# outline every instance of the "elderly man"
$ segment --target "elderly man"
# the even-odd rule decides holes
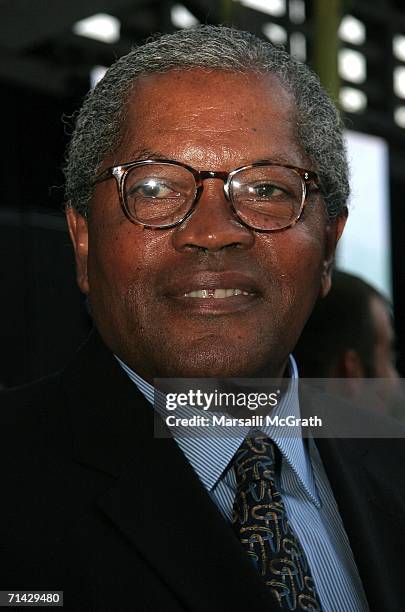
[[[269,378],[286,381],[287,390],[277,408],[299,416],[302,407],[292,384],[298,373],[291,352],[317,298],[328,293],[334,251],[346,221],[347,169],[339,115],[312,73],[281,50],[247,33],[220,27],[204,27],[164,36],[133,51],[115,63],[82,106],[67,157],[67,219],[76,257],[78,283],[90,302],[96,330],[68,368],[54,376],[9,394],[3,399],[3,467],[6,473],[1,537],[4,559],[0,574],[1,589],[63,590],[65,607],[72,610],[211,611],[261,609],[348,611],[403,609],[405,597],[402,574],[404,496],[399,486],[401,467],[399,444],[368,444],[346,440],[319,440],[271,436],[267,427],[223,438],[155,438],[153,430],[153,382],[155,378]]]

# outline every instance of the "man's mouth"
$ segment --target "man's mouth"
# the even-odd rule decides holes
[[[250,310],[261,302],[262,292],[258,283],[252,275],[237,271],[227,270],[219,272],[205,271],[187,272],[171,281],[164,288],[164,295],[168,301],[182,316],[217,315],[230,315],[237,312]]]
[[[258,283],[251,275],[242,273],[238,271],[232,271],[228,270],[219,272],[204,271],[190,272],[180,275],[175,279],[168,280],[167,285],[163,287],[163,294],[169,297],[180,298],[215,299],[219,299],[232,298],[242,296],[247,297],[256,296],[261,293]]]
[[[228,298],[241,295],[248,296],[254,294],[245,290],[237,288],[205,288],[207,289],[195,290],[184,293],[183,297],[190,298],[200,298],[205,299],[209,298],[220,299]]]

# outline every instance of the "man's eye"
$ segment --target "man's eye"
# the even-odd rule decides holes
[[[248,194],[255,198],[268,199],[280,197],[286,195],[286,191],[283,188],[272,183],[262,183],[255,185],[250,185],[248,188]]]
[[[164,183],[154,179],[150,179],[132,187],[129,194],[135,197],[154,198],[159,198],[176,197],[178,194],[174,190]]]

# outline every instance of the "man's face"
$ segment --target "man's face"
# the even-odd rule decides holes
[[[233,215],[223,192],[223,182],[218,179],[204,180],[204,191],[193,214],[177,228],[151,230],[130,222],[122,212],[114,179],[98,184],[91,201],[88,226],[81,216],[70,209],[68,218],[76,252],[79,286],[89,295],[96,326],[107,345],[139,374],[150,380],[154,377],[203,377],[268,375],[274,377],[282,375],[289,354],[319,294],[326,293],[329,287],[329,267],[337,238],[343,228],[344,219],[328,227],[323,201],[319,194],[311,194],[303,218],[291,229],[273,233],[256,232],[241,225]],[[260,77],[194,69],[144,77],[137,83],[127,109],[124,137],[113,158],[106,159],[102,167],[147,158],[162,158],[180,161],[200,170],[228,171],[264,159],[313,169],[296,140],[297,118],[291,97],[274,76]],[[249,293],[230,297],[191,297],[184,294],[205,289],[241,289]]]

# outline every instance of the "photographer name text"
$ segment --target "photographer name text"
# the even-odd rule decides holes
[[[322,419],[317,416],[313,416],[306,418],[296,417],[291,415],[285,417],[266,415],[256,415],[244,418],[235,418],[224,415],[211,415],[211,417],[200,415],[195,415],[191,417],[177,417],[172,414],[165,418],[167,427],[243,427],[256,428],[265,426],[284,427],[322,427]]]

